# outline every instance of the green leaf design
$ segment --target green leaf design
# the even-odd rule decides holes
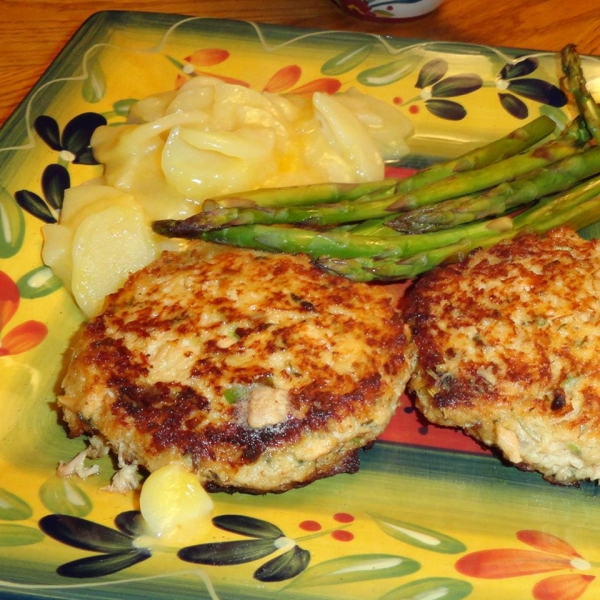
[[[39,542],[43,540],[45,536],[39,529],[19,524],[0,524],[0,547],[17,546],[31,545]]]
[[[373,49],[373,45],[361,45],[361,46],[350,48],[338,54],[324,63],[321,69],[321,74],[329,76],[336,76],[348,72],[362,63],[371,53]]]
[[[0,489],[0,519],[7,520],[23,520],[32,516],[33,512],[29,504],[19,497],[12,493],[4,489]]]
[[[56,476],[47,480],[41,487],[39,493],[39,497],[46,508],[53,513],[81,517],[88,515],[92,508],[92,503],[88,496],[74,483],[70,480]]]
[[[466,546],[460,541],[434,530],[418,526],[414,524],[399,520],[377,515],[371,515],[376,524],[387,534],[393,538],[417,547],[440,553],[449,554],[454,554],[462,552],[466,550]]]
[[[308,569],[293,581],[288,587],[310,587],[348,583],[404,576],[418,571],[421,566],[417,561],[403,556],[391,554],[361,554],[337,558],[323,562]]]
[[[48,295],[63,286],[61,281],[55,276],[50,268],[42,265],[30,271],[21,277],[17,282],[17,286],[19,290],[21,298],[32,299],[39,298]]]
[[[25,220],[23,211],[14,200],[12,196],[0,185],[0,258],[9,258],[15,255],[20,249],[22,245],[25,233]]]
[[[471,594],[473,587],[469,582],[451,578],[437,577],[432,577],[411,582],[394,589],[380,598],[380,600],[462,600]]]
[[[104,97],[106,90],[106,81],[105,76],[99,61],[93,60],[88,63],[89,69],[88,76],[84,82],[82,88],[82,96],[85,101],[89,103],[97,103]]]
[[[129,113],[131,108],[138,100],[134,98],[130,98],[126,99],[122,99],[117,101],[113,104],[113,109],[115,113],[120,116],[126,117]]]
[[[366,86],[381,86],[388,85],[402,79],[414,71],[417,67],[420,61],[419,57],[415,56],[414,57],[404,58],[368,69],[363,71],[357,75],[357,81]]]

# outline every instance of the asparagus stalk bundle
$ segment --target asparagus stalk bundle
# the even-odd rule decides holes
[[[511,181],[506,181],[475,197],[457,198],[424,207],[385,221],[386,225],[403,232],[419,232],[454,227],[463,223],[482,219],[491,216],[500,215],[528,203],[551,194],[568,189],[577,183],[594,175],[600,174],[600,147],[593,147],[581,153],[570,156],[552,165]]]
[[[488,247],[525,230],[543,232],[562,224],[580,228],[600,220],[600,111],[588,91],[575,47],[567,46],[561,54],[566,86],[575,100],[579,114],[563,132],[554,137],[555,123],[547,117],[539,117],[502,138],[453,159],[438,163],[408,178],[357,184],[324,184],[254,191],[211,199],[205,203],[201,212],[186,219],[155,221],[154,231],[165,236],[191,238],[270,251],[308,254],[321,268],[358,281],[402,280],[413,277],[445,261],[458,258],[476,247]],[[522,210],[515,216],[507,216],[516,209]]]
[[[349,259],[342,259],[324,255],[315,261],[323,269],[356,281],[364,282],[375,281],[391,281],[409,279],[427,271],[445,261],[452,259],[459,259],[475,248],[487,248],[500,242],[514,237],[524,231],[543,233],[561,225],[580,229],[600,220],[600,177],[594,179],[563,194],[548,199],[512,218],[504,217],[503,231],[490,231],[488,235],[459,237],[455,242],[415,253],[403,259],[393,256],[357,257]],[[431,233],[422,236],[435,235]]]

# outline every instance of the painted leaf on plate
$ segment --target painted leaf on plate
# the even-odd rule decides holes
[[[368,44],[349,48],[331,58],[322,65],[321,70],[321,74],[328,76],[336,76],[347,72],[362,64],[371,53],[374,45]]]
[[[89,103],[96,103],[103,99],[106,93],[106,78],[99,60],[92,60],[88,62],[88,76],[84,81],[82,87],[82,96],[85,101]]]
[[[116,115],[126,117],[129,113],[132,107],[138,100],[134,98],[128,98],[126,99],[122,99],[117,101],[113,103],[113,110]]]
[[[53,476],[40,486],[39,497],[46,508],[53,513],[82,517],[86,516],[92,510],[92,502],[82,489],[69,479]]]
[[[0,547],[16,546],[20,546],[36,544],[43,540],[45,536],[39,529],[28,526],[17,524],[6,524],[2,523],[0,526]]]
[[[13,198],[4,188],[0,186],[0,258],[9,258],[18,253],[22,246],[25,234],[25,220],[23,211],[18,205]]]
[[[30,299],[40,298],[52,293],[62,287],[62,283],[54,274],[49,267],[43,265],[33,269],[18,279],[17,286],[19,290],[21,298]]]
[[[470,595],[473,590],[473,585],[466,581],[451,578],[439,577],[431,577],[414,581],[398,587],[381,597],[380,600],[461,600]]]
[[[21,498],[5,489],[0,489],[0,519],[5,520],[23,520],[32,516],[33,512],[29,504]]]
[[[410,558],[392,554],[360,554],[358,555],[335,558],[311,567],[293,581],[288,587],[312,587],[366,581],[404,576],[418,571],[421,567],[420,563]]]
[[[387,517],[376,515],[371,515],[376,524],[387,534],[396,539],[417,547],[440,553],[451,554],[463,552],[466,548],[465,544],[456,539],[434,530],[403,521]]]
[[[363,85],[372,87],[389,85],[406,77],[416,69],[420,61],[419,57],[413,56],[374,67],[360,72],[357,76],[357,81]]]

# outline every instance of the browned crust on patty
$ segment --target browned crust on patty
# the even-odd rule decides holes
[[[597,241],[587,242],[566,227],[542,236],[527,234],[484,251],[476,251],[460,263],[439,268],[419,280],[407,296],[407,316],[418,351],[418,362],[410,386],[424,415],[434,423],[460,427],[485,444],[498,447],[509,460],[524,468],[540,470],[549,480],[568,483],[583,479],[600,479],[600,321],[600,247]]]
[[[338,472],[354,472],[358,467],[357,450],[373,441],[391,418],[414,363],[408,330],[397,310],[397,297],[389,290],[350,282],[315,269],[306,258],[211,246],[199,243],[183,253],[168,253],[129,279],[124,288],[109,298],[104,312],[88,324],[74,349],[74,357],[64,382],[65,393],[59,400],[72,434],[99,433],[127,461],[136,461],[152,470],[175,459],[197,472],[208,490],[283,491]],[[225,398],[233,388],[253,391],[235,403]]]

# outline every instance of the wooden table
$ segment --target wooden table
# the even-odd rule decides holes
[[[65,2],[58,0],[0,0],[0,125],[5,121],[81,24],[93,13],[104,10],[128,10],[173,13],[238,19],[287,25],[369,32],[405,37],[474,43],[521,48],[557,51],[568,42],[577,44],[579,52],[586,54],[600,54],[600,18],[595,1],[573,2],[566,0],[502,0],[497,2],[477,0],[446,0],[436,11],[418,19],[397,23],[369,23],[346,15],[329,0],[160,0],[91,1]]]

